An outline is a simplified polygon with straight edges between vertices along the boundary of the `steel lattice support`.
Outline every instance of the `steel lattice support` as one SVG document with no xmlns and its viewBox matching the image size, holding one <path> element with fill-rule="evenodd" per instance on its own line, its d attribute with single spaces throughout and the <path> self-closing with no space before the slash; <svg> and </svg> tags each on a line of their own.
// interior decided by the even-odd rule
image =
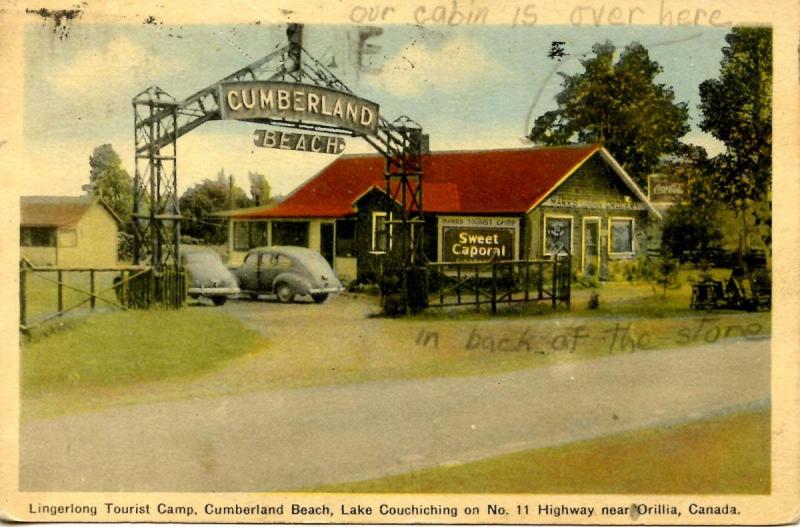
<svg viewBox="0 0 800 527">
<path fill-rule="evenodd" d="M 423 136 L 421 127 L 416 123 L 404 115 L 392 124 L 394 131 L 402 137 L 401 153 L 386 159 L 386 193 L 389 198 L 387 213 L 395 208 L 395 203 L 399 205 L 399 216 L 388 221 L 389 226 L 400 227 L 398 239 L 398 256 L 401 261 L 413 266 L 422 262 L 422 227 L 424 223 L 422 197 L 422 172 Z"/>
<path fill-rule="evenodd" d="M 401 314 L 421 308 L 427 295 L 414 295 L 421 285 L 417 278 L 423 262 L 423 234 L 424 224 L 422 194 L 422 156 L 425 146 L 421 126 L 404 116 L 392 123 L 392 131 L 401 137 L 399 153 L 386 157 L 385 171 L 387 202 L 387 226 L 389 238 L 391 242 L 388 259 L 384 266 L 384 273 L 389 273 L 383 280 L 384 295 L 394 295 L 393 300 L 384 299 L 384 309 L 392 314 Z"/>
<path fill-rule="evenodd" d="M 152 87 L 133 98 L 135 146 L 134 205 L 133 213 L 134 233 L 134 262 L 139 265 L 150 265 L 158 272 L 168 267 L 179 268 L 180 214 L 177 187 L 177 147 L 178 105 L 172 97 L 158 88 Z M 167 144 L 162 144 L 154 139 L 165 136 L 172 138 Z"/>
</svg>

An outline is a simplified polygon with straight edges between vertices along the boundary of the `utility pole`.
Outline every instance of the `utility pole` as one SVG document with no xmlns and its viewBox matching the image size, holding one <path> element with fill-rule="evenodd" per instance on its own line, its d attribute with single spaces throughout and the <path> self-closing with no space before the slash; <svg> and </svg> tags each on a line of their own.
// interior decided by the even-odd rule
<svg viewBox="0 0 800 527">
<path fill-rule="evenodd" d="M 232 197 L 233 185 L 233 175 L 229 173 L 228 180 L 228 211 L 233 210 L 233 201 Z M 228 220 L 226 225 L 229 236 L 231 232 L 231 226 L 232 220 L 230 215 L 228 215 Z"/>
</svg>

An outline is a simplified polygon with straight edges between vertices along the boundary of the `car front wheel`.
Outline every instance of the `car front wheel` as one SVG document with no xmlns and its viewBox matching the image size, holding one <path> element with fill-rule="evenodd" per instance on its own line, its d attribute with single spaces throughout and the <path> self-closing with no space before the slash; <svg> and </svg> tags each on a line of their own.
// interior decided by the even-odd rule
<svg viewBox="0 0 800 527">
<path fill-rule="evenodd" d="M 318 304 L 320 304 L 324 302 L 329 297 L 328 293 L 318 293 L 316 294 L 312 294 L 311 296 L 314 302 Z"/>
<path fill-rule="evenodd" d="M 279 301 L 283 303 L 291 303 L 294 299 L 294 293 L 289 285 L 285 283 L 277 284 L 276 290 L 276 294 Z"/>
</svg>

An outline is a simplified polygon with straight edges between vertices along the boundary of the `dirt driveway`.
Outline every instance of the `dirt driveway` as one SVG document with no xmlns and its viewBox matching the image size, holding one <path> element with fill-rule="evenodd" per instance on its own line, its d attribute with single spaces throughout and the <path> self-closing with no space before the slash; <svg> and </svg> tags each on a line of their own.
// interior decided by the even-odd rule
<svg viewBox="0 0 800 527">
<path fill-rule="evenodd" d="M 770 393 L 769 340 L 743 340 L 612 356 L 512 372 L 468 376 L 385 380 L 300 388 L 253 390 L 248 393 L 160 402 L 27 422 L 21 428 L 21 488 L 26 490 L 183 491 L 275 491 L 366 479 L 445 464 L 466 462 L 508 452 L 550 445 L 659 424 L 679 422 L 740 408 L 768 404 Z M 431 327 L 429 322 L 398 323 L 354 323 L 376 309 L 372 303 L 340 297 L 322 305 L 282 305 L 271 302 L 232 302 L 222 308 L 265 334 L 282 353 L 313 345 L 323 357 L 326 348 L 352 347 L 366 354 L 380 354 L 388 345 L 410 350 L 420 329 Z M 244 369 L 268 365 L 246 360 L 214 374 L 203 382 L 233 382 Z M 451 322 L 438 325 L 443 349 L 446 339 L 463 339 L 464 323 Z M 491 320 L 480 327 L 507 328 L 509 321 Z"/>
</svg>

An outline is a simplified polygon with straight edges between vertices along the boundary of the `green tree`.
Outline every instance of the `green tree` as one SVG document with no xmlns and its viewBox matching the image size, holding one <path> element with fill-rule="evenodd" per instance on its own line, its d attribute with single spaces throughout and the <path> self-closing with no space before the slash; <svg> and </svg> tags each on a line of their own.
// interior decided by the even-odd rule
<svg viewBox="0 0 800 527">
<path fill-rule="evenodd" d="M 89 182 L 81 188 L 88 194 L 104 201 L 119 217 L 124 223 L 127 231 L 130 224 L 133 205 L 133 184 L 132 179 L 124 168 L 120 157 L 113 148 L 111 144 L 104 144 L 95 148 L 89 159 L 90 171 Z"/>
<path fill-rule="evenodd" d="M 271 193 L 271 187 L 265 175 L 257 172 L 248 172 L 248 177 L 250 184 L 250 198 L 255 206 L 267 205 L 273 201 Z"/>
<path fill-rule="evenodd" d="M 621 164 L 640 186 L 646 185 L 646 177 L 657 165 L 662 155 L 678 151 L 682 147 L 678 139 L 689 131 L 687 103 L 674 103 L 674 92 L 670 87 L 656 82 L 656 77 L 663 68 L 650 58 L 647 50 L 637 42 L 628 44 L 614 61 L 616 47 L 609 41 L 593 46 L 594 56 L 581 61 L 585 72 L 572 75 L 561 73 L 563 90 L 556 96 L 557 109 L 545 113 L 536 119 L 529 138 L 535 142 L 550 145 L 601 142 Z"/>
<path fill-rule="evenodd" d="M 768 249 L 771 241 L 771 204 L 772 86 L 772 32 L 770 28 L 734 28 L 726 37 L 719 78 L 706 80 L 700 86 L 701 109 L 703 116 L 700 127 L 724 143 L 727 150 L 715 159 L 716 171 L 714 182 L 717 198 L 737 211 L 741 227 L 739 242 L 740 254 L 749 250 L 751 233 L 756 227 Z"/>
<path fill-rule="evenodd" d="M 212 216 L 212 213 L 237 208 L 247 207 L 252 204 L 243 189 L 235 185 L 232 175 L 226 175 L 224 170 L 220 170 L 215 180 L 207 179 L 186 190 L 179 199 L 179 204 L 183 220 L 181 230 L 182 234 L 188 236 L 199 239 L 205 243 L 218 244 L 224 243 L 227 235 L 223 218 Z"/>
<path fill-rule="evenodd" d="M 662 249 L 665 254 L 682 262 L 688 261 L 699 262 L 713 257 L 721 251 L 723 235 L 720 229 L 716 214 L 716 210 L 712 205 L 697 206 L 682 203 L 673 206 L 666 211 L 662 225 Z"/>
<path fill-rule="evenodd" d="M 678 155 L 663 163 L 659 170 L 669 174 L 684 184 L 685 193 L 681 202 L 667 209 L 661 226 L 662 230 L 661 245 L 662 253 L 681 262 L 691 261 L 697 263 L 707 261 L 716 263 L 722 255 L 723 235 L 720 216 L 721 208 L 714 186 L 715 165 L 703 147 L 692 145 L 684 145 Z"/>
</svg>

